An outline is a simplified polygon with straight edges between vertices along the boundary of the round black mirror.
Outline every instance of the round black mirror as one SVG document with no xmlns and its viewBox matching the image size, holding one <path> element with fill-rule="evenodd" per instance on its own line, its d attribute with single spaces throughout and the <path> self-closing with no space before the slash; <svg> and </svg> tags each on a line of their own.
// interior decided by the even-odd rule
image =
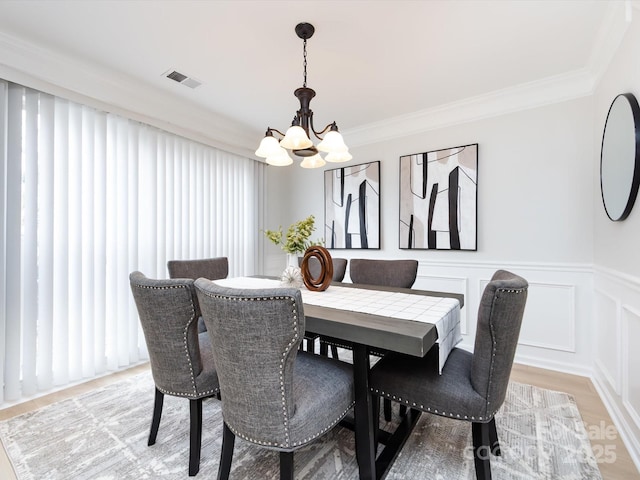
<svg viewBox="0 0 640 480">
<path fill-rule="evenodd" d="M 624 220 L 631 212 L 637 195 L 640 182 L 640 109 L 634 94 L 626 93 L 616 96 L 610 107 L 605 124 L 603 135 L 601 151 L 600 174 L 602 198 L 605 210 L 609 218 L 614 221 Z"/>
</svg>

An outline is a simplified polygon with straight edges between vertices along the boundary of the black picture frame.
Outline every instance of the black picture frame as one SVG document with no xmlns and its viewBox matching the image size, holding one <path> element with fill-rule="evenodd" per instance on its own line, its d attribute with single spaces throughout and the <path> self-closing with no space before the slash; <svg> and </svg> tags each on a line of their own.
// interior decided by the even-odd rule
<svg viewBox="0 0 640 480">
<path fill-rule="evenodd" d="M 462 250 L 477 251 L 477 192 L 478 170 L 478 143 L 414 154 L 400 157 L 399 189 L 400 201 L 399 226 L 399 249 Z"/>
<path fill-rule="evenodd" d="M 380 249 L 380 160 L 357 165 L 352 165 L 324 171 L 324 177 L 325 183 L 324 187 L 325 205 L 324 242 L 327 249 Z"/>
</svg>

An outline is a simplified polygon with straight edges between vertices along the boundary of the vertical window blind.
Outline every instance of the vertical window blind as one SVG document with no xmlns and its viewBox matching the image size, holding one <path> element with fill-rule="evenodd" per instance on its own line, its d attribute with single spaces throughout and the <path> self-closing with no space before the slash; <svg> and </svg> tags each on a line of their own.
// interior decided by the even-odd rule
<svg viewBox="0 0 640 480">
<path fill-rule="evenodd" d="M 2 218 L 0 248 L 0 329 L 2 336 L 0 347 L 1 403 L 13 401 L 140 362 L 148 357 L 128 281 L 129 272 L 139 270 L 151 277 L 167 278 L 166 262 L 171 259 L 229 256 L 230 275 L 249 275 L 262 271 L 261 228 L 264 216 L 264 164 L 210 147 L 146 125 L 8 82 L 0 81 L 0 211 Z"/>
</svg>

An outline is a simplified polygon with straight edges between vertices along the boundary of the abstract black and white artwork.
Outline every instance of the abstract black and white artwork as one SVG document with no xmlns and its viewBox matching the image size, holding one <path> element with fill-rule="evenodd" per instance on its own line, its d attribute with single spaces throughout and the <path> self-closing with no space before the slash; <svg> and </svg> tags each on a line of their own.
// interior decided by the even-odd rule
<svg viewBox="0 0 640 480">
<path fill-rule="evenodd" d="M 325 247 L 332 249 L 380 249 L 380 161 L 329 170 L 325 170 Z"/>
<path fill-rule="evenodd" d="M 400 189 L 399 248 L 407 249 L 477 250 L 477 198 L 478 144 L 462 146 L 400 157 Z"/>
</svg>

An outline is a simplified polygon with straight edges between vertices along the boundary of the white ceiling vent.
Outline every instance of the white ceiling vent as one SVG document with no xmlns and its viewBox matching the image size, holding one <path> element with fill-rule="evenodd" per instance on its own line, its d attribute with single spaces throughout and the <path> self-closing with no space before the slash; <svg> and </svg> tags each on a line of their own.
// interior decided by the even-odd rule
<svg viewBox="0 0 640 480">
<path fill-rule="evenodd" d="M 184 85 L 193 89 L 197 88 L 199 86 L 203 83 L 199 81 L 192 77 L 190 77 L 173 69 L 171 69 L 166 72 L 162 75 L 168 78 Z"/>
</svg>

